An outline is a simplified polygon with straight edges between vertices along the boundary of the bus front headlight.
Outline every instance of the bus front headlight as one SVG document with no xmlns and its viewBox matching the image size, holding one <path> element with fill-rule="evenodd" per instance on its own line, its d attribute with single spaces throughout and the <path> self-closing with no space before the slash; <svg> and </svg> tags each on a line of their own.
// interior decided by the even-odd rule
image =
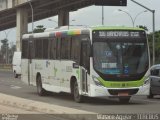
<svg viewBox="0 0 160 120">
<path fill-rule="evenodd" d="M 92 76 L 94 83 L 98 86 L 103 86 L 101 82 L 99 81 L 97 77 L 93 76 Z"/>
</svg>

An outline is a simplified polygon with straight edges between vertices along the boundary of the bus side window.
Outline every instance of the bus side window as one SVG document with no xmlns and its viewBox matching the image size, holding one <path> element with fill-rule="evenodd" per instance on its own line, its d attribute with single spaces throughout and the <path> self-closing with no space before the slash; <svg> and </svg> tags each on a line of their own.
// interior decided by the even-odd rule
<svg viewBox="0 0 160 120">
<path fill-rule="evenodd" d="M 42 52 L 43 48 L 43 44 L 41 43 L 43 43 L 42 39 L 38 39 L 36 40 L 35 41 L 35 58 L 38 59 L 42 59 L 43 54 L 43 50 Z"/>
<path fill-rule="evenodd" d="M 61 39 L 61 59 L 65 59 L 66 60 L 70 59 L 70 47 L 71 49 L 70 44 L 71 39 L 68 35 L 67 37 Z"/>
<path fill-rule="evenodd" d="M 71 39 L 71 46 L 70 44 L 71 48 L 71 59 L 79 64 L 80 58 L 80 37 L 78 36 L 73 36 Z"/>
<path fill-rule="evenodd" d="M 43 39 L 43 59 L 48 59 L 48 55 L 49 43 L 49 39 Z"/>
<path fill-rule="evenodd" d="M 55 38 L 53 39 L 49 39 L 49 53 L 48 51 L 49 55 L 49 59 L 55 59 L 56 57 L 56 44 L 57 40 Z"/>
<path fill-rule="evenodd" d="M 82 41 L 81 46 L 81 58 L 80 65 L 84 66 L 88 71 L 89 73 L 90 63 L 90 42 L 88 41 Z"/>
<path fill-rule="evenodd" d="M 28 42 L 28 59 L 31 59 L 29 60 L 33 59 L 34 57 L 34 41 L 31 37 Z M 31 62 L 32 61 L 30 61 L 30 62 Z"/>
<path fill-rule="evenodd" d="M 22 58 L 28 58 L 28 40 L 22 40 Z"/>
<path fill-rule="evenodd" d="M 60 59 L 61 57 L 61 38 L 56 38 L 56 42 L 57 40 L 56 45 L 56 59 Z"/>
</svg>

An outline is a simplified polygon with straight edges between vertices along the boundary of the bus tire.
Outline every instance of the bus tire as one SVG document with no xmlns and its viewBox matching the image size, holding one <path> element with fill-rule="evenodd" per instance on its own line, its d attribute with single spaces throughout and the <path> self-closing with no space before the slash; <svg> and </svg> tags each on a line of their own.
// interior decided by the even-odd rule
<svg viewBox="0 0 160 120">
<path fill-rule="evenodd" d="M 73 97 L 75 101 L 79 103 L 83 102 L 83 96 L 79 94 L 79 90 L 78 86 L 77 81 L 74 82 L 73 91 Z"/>
<path fill-rule="evenodd" d="M 154 96 L 152 93 L 151 89 L 150 87 L 150 92 L 148 96 L 147 97 L 148 99 L 152 99 Z"/>
<path fill-rule="evenodd" d="M 14 77 L 17 78 L 18 78 L 18 73 L 17 75 L 15 70 L 14 73 Z"/>
<path fill-rule="evenodd" d="M 130 99 L 130 97 L 119 97 L 119 102 L 123 104 L 125 104 L 129 103 Z"/>
<path fill-rule="evenodd" d="M 41 76 L 39 75 L 38 74 L 36 85 L 37 83 L 37 92 L 39 96 L 44 96 L 45 95 L 45 91 L 42 86 Z"/>
</svg>

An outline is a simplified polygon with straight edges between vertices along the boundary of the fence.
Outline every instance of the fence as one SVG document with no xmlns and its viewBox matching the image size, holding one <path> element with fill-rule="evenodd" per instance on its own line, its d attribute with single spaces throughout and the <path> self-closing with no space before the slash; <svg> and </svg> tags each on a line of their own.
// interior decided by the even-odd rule
<svg viewBox="0 0 160 120">
<path fill-rule="evenodd" d="M 0 69 L 5 70 L 12 70 L 12 64 L 0 64 Z"/>
</svg>

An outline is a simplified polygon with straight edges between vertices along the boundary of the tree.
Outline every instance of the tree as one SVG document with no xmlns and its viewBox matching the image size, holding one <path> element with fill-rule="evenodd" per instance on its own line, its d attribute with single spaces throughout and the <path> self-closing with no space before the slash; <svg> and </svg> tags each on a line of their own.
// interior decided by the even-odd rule
<svg viewBox="0 0 160 120">
<path fill-rule="evenodd" d="M 9 46 L 8 45 L 8 40 L 7 39 L 2 39 L 4 40 L 1 40 L 2 45 L 1 48 L 1 52 L 2 60 L 3 64 L 5 60 L 5 63 L 7 63 L 8 53 Z"/>
<path fill-rule="evenodd" d="M 155 64 L 160 63 L 160 29 L 159 31 L 155 31 L 155 63 L 157 63 Z M 150 54 L 151 62 L 152 64 L 153 52 L 153 33 L 149 33 L 148 35 L 147 33 L 149 45 L 150 50 Z M 146 26 L 140 25 L 136 27 L 138 27 L 144 29 L 146 31 L 148 31 L 148 28 Z"/>
<path fill-rule="evenodd" d="M 13 55 L 16 50 L 16 45 L 12 44 L 11 45 L 11 46 L 8 51 L 8 63 L 12 63 L 12 61 Z"/>
<path fill-rule="evenodd" d="M 155 63 L 160 63 L 160 30 L 158 31 L 156 31 L 155 34 Z M 153 36 L 152 38 L 153 34 L 154 33 L 150 33 L 149 35 L 148 33 L 148 39 L 150 48 L 150 52 L 151 58 L 152 58 L 153 54 L 152 56 L 153 46 L 152 44 L 153 40 Z M 151 59 L 151 60 L 152 60 L 152 59 Z"/>
<path fill-rule="evenodd" d="M 37 33 L 44 32 L 44 31 L 46 28 L 45 29 L 43 25 L 40 25 L 36 26 L 36 28 L 32 31 L 35 33 Z"/>
<path fill-rule="evenodd" d="M 148 28 L 147 27 L 142 25 L 141 25 L 136 26 L 143 29 L 146 31 L 148 31 Z"/>
</svg>

